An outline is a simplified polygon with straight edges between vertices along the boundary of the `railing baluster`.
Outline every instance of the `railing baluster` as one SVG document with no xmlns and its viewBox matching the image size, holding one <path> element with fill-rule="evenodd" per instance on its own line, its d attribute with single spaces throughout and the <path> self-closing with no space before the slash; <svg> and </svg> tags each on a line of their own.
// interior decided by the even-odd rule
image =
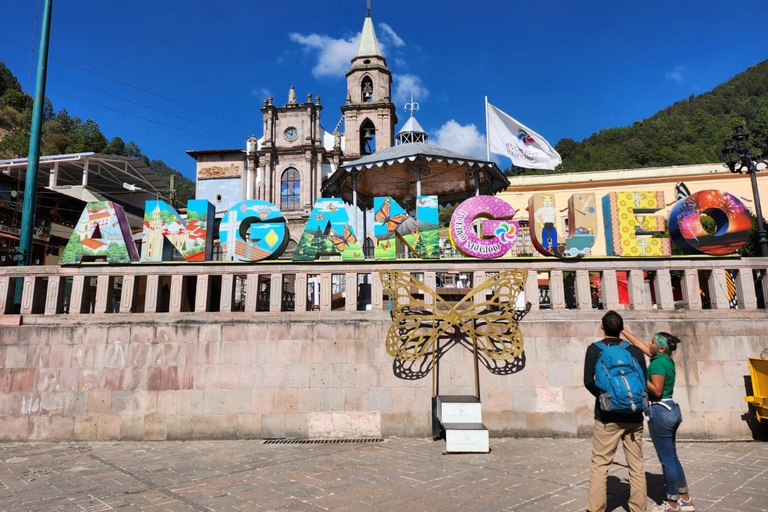
<svg viewBox="0 0 768 512">
<path fill-rule="evenodd" d="M 526 302 L 531 304 L 531 310 L 540 310 L 539 298 L 538 271 L 531 269 L 528 273 L 524 289 Z"/>
<path fill-rule="evenodd" d="M 248 274 L 247 276 L 245 306 L 245 312 L 256 312 L 258 301 L 259 274 Z"/>
<path fill-rule="evenodd" d="M 424 282 L 425 286 L 432 290 L 436 292 L 437 288 L 436 276 L 436 272 L 430 272 L 428 271 L 424 273 Z M 425 294 L 424 298 L 424 302 L 427 304 L 434 305 L 434 297 L 430 294 Z"/>
<path fill-rule="evenodd" d="M 111 276 L 107 275 L 99 275 L 97 278 L 97 283 L 94 313 L 99 314 L 107 312 L 109 292 L 110 292 L 110 286 L 112 282 Z"/>
<path fill-rule="evenodd" d="M 73 315 L 80 315 L 82 310 L 85 287 L 85 276 L 81 275 L 74 276 L 70 294 L 69 313 Z"/>
<path fill-rule="evenodd" d="M 8 299 L 10 287 L 10 278 L 7 276 L 2 276 L 0 279 L 0 315 L 5 314 L 6 309 L 8 305 Z"/>
<path fill-rule="evenodd" d="M 750 310 L 757 309 L 757 298 L 755 290 L 755 285 L 752 270 L 748 268 L 739 268 L 736 279 L 736 291 L 739 309 Z"/>
<path fill-rule="evenodd" d="M 45 306 L 44 315 L 54 315 L 62 312 L 63 306 L 63 294 L 64 290 L 61 285 L 62 279 L 58 276 L 49 276 L 48 281 Z"/>
<path fill-rule="evenodd" d="M 616 270 L 612 269 L 602 270 L 601 283 L 601 289 L 603 305 L 604 309 L 611 310 L 616 310 L 623 309 L 623 306 L 620 302 L 618 292 L 618 283 Z"/>
<path fill-rule="evenodd" d="M 372 310 L 379 311 L 383 310 L 383 288 L 379 272 L 375 271 L 371 273 L 372 278 L 371 291 L 372 297 L 371 301 L 372 305 Z"/>
<path fill-rule="evenodd" d="M 666 269 L 661 269 L 656 272 L 656 277 L 654 282 L 656 297 L 660 308 L 666 310 L 671 310 L 675 309 L 670 270 Z"/>
<path fill-rule="evenodd" d="M 196 313 L 207 312 L 209 308 L 210 298 L 210 285 L 209 287 L 210 279 L 208 274 L 197 275 L 194 310 Z"/>
<path fill-rule="evenodd" d="M 135 275 L 123 275 L 120 303 L 120 313 L 125 314 L 132 313 L 134 308 L 134 303 L 136 295 L 135 287 L 136 279 Z"/>
<path fill-rule="evenodd" d="M 33 275 L 34 276 L 25 276 L 23 282 L 23 288 L 21 302 L 21 307 L 20 311 L 22 315 L 27 314 L 31 314 L 33 310 L 35 286 L 37 277 Z"/>
<path fill-rule="evenodd" d="M 475 270 L 473 274 L 473 283 L 476 288 L 486 280 L 486 271 L 479 271 Z M 486 301 L 488 296 L 484 293 L 477 293 L 473 298 L 475 305 Z"/>
<path fill-rule="evenodd" d="M 296 273 L 295 282 L 295 312 L 305 312 L 307 309 L 307 280 L 308 278 L 306 273 Z"/>
<path fill-rule="evenodd" d="M 358 299 L 357 295 L 357 279 L 358 281 L 357 273 L 346 273 L 345 278 L 345 311 L 356 311 Z"/>
<path fill-rule="evenodd" d="M 730 309 L 725 270 L 721 268 L 715 268 L 710 272 L 709 279 L 709 292 L 712 309 Z"/>
<path fill-rule="evenodd" d="M 145 313 L 156 313 L 157 311 L 159 294 L 159 280 L 160 276 L 156 275 L 149 275 L 147 278 L 146 290 L 145 305 Z"/>
<path fill-rule="evenodd" d="M 628 285 L 631 309 L 636 310 L 645 310 L 650 309 L 650 303 L 646 297 L 644 271 L 636 269 L 629 271 Z"/>
<path fill-rule="evenodd" d="M 223 274 L 221 282 L 220 309 L 221 312 L 231 312 L 233 307 L 234 285 L 234 274 Z"/>
<path fill-rule="evenodd" d="M 320 302 L 319 306 L 321 312 L 327 312 L 332 310 L 332 273 L 322 273 L 320 276 Z"/>
<path fill-rule="evenodd" d="M 551 270 L 549 283 L 550 289 L 550 298 L 552 309 L 565 309 L 566 307 L 564 289 L 563 274 L 563 270 Z"/>
<path fill-rule="evenodd" d="M 589 272 L 585 270 L 576 270 L 576 279 L 575 286 L 577 302 L 577 308 L 584 310 L 592 309 L 592 300 L 589 276 Z"/>
<path fill-rule="evenodd" d="M 698 270 L 694 269 L 685 269 L 682 282 L 683 300 L 687 309 L 692 310 L 702 310 L 702 305 L 699 279 L 698 276 Z"/>
<path fill-rule="evenodd" d="M 283 279 L 283 274 L 279 273 L 272 273 L 270 284 L 270 294 L 269 299 L 270 303 L 269 310 L 271 312 L 281 312 L 282 308 Z"/>
</svg>

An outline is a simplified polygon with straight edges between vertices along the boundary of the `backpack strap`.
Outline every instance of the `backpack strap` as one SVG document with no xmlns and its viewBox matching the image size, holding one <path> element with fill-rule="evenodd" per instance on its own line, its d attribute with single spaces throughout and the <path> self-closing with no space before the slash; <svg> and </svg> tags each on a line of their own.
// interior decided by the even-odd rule
<svg viewBox="0 0 768 512">
<path fill-rule="evenodd" d="M 597 341 L 592 344 L 596 346 L 602 351 L 608 348 L 607 344 L 606 344 L 601 340 L 602 341 Z"/>
<path fill-rule="evenodd" d="M 625 340 L 624 339 L 620 345 L 620 346 L 625 349 L 627 349 L 632 345 L 627 341 Z"/>
</svg>

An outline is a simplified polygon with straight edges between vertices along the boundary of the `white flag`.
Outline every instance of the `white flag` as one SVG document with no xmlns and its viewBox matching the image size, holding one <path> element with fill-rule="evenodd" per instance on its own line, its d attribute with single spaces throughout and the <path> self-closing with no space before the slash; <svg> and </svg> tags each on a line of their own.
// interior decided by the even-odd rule
<svg viewBox="0 0 768 512">
<path fill-rule="evenodd" d="M 562 163 L 561 157 L 555 150 L 543 137 L 492 105 L 488 103 L 488 125 L 487 129 L 490 151 L 510 158 L 515 166 L 523 168 L 542 169 L 550 169 L 554 170 L 556 166 Z"/>
</svg>

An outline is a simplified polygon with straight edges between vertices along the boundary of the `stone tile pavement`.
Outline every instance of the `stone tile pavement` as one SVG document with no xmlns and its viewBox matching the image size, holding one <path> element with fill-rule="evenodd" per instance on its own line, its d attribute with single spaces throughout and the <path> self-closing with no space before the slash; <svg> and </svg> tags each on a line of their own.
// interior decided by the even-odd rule
<svg viewBox="0 0 768 512">
<path fill-rule="evenodd" d="M 514 511 L 583 511 L 586 501 L 590 445 L 589 439 L 491 439 L 491 455 L 441 455 L 445 444 L 423 439 L 390 439 L 377 444 L 333 444 L 265 445 L 258 441 L 135 442 L 46 444 L 0 444 L 0 511 L 279 511 Z M 679 447 L 699 511 L 768 511 L 768 444 L 753 442 L 687 442 Z M 625 510 L 628 491 L 626 469 L 620 452 L 609 480 L 609 510 Z M 658 501 L 664 497 L 661 471 L 650 443 L 644 445 L 649 495 Z"/>
</svg>

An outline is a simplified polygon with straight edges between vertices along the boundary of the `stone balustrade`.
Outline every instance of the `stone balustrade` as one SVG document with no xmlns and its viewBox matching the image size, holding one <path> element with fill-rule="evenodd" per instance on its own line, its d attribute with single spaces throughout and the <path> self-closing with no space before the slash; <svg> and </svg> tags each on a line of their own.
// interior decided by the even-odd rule
<svg viewBox="0 0 768 512">
<path fill-rule="evenodd" d="M 311 264 L 278 261 L 255 264 L 222 263 L 145 265 L 139 264 L 120 266 L 94 263 L 76 267 L 42 266 L 0 268 L 0 314 L 86 315 L 107 313 L 136 314 L 229 312 L 260 313 L 316 310 L 321 312 L 387 309 L 378 271 L 382 269 L 394 269 L 412 273 L 439 293 L 450 289 L 438 276 L 457 275 L 463 278 L 455 287 L 467 289 L 485 279 L 488 274 L 511 268 L 525 268 L 530 271 L 524 295 L 533 310 L 596 309 L 670 310 L 733 309 L 752 310 L 765 307 L 762 298 L 768 296 L 768 260 L 761 258 L 701 258 L 645 259 L 600 258 L 570 261 L 552 259 L 444 260 L 371 261 L 365 262 L 322 261 Z M 626 274 L 629 304 L 620 304 L 617 274 Z M 17 286 L 22 287 L 20 308 L 14 301 Z"/>
</svg>

